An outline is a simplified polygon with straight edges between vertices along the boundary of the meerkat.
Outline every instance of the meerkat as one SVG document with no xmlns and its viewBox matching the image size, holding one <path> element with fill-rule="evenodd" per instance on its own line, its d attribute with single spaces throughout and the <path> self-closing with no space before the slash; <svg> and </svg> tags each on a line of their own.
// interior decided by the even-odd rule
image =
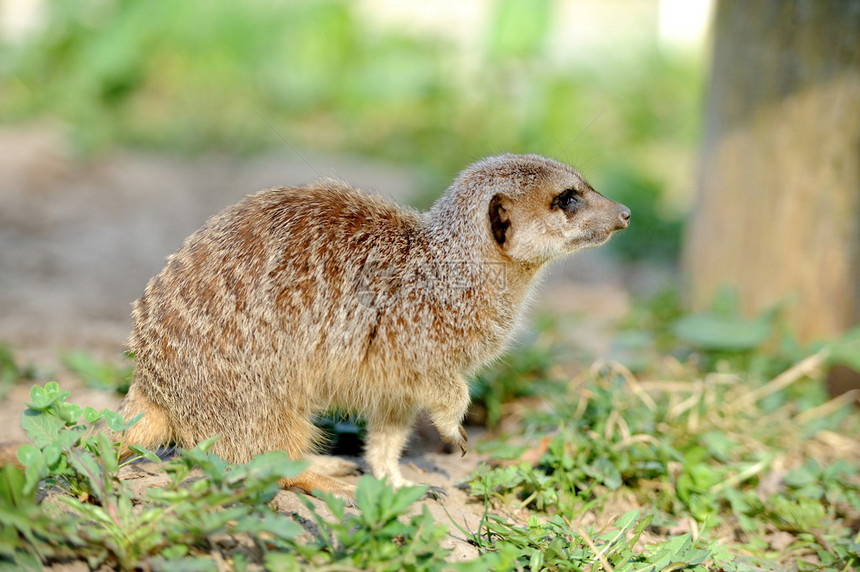
<svg viewBox="0 0 860 572">
<path fill-rule="evenodd" d="M 466 168 L 428 212 L 417 212 L 360 191 L 339 180 L 325 179 L 304 187 L 273 188 L 253 194 L 212 217 L 170 257 L 162 271 L 149 281 L 141 298 L 134 303 L 132 331 L 128 345 L 136 360 L 133 382 L 120 410 L 127 420 L 143 412 L 144 416 L 125 433 L 124 442 L 153 448 L 173 442 L 185 448 L 218 434 L 212 451 L 231 463 L 246 462 L 258 453 L 283 449 L 296 460 L 314 451 L 321 441 L 312 416 L 333 408 L 359 413 L 367 419 L 366 460 L 374 476 L 399 487 L 411 484 L 402 477 L 398 462 L 417 413 L 425 410 L 443 438 L 466 452 L 467 438 L 461 424 L 470 401 L 467 378 L 499 355 L 510 341 L 541 270 L 552 260 L 582 249 L 599 246 L 630 223 L 630 209 L 597 193 L 576 170 L 562 163 L 536 155 L 507 154 L 483 159 Z M 280 485 L 349 496 L 353 488 L 337 479 L 308 471 Z"/>
</svg>

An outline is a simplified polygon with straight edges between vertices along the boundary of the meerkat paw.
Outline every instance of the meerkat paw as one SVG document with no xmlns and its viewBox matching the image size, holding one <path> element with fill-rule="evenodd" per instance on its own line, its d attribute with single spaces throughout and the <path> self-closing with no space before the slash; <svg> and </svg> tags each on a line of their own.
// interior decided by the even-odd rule
<svg viewBox="0 0 860 572">
<path fill-rule="evenodd" d="M 447 491 L 444 488 L 423 483 L 417 483 L 407 479 L 400 477 L 395 480 L 391 475 L 385 477 L 391 485 L 398 489 L 417 486 L 426 487 L 426 491 L 423 498 L 430 499 L 442 502 L 448 495 Z"/>
<path fill-rule="evenodd" d="M 358 508 L 358 505 L 355 499 L 354 493 L 332 493 L 333 496 L 339 499 L 344 502 L 344 506 L 348 508 Z"/>
<path fill-rule="evenodd" d="M 404 478 L 398 474 L 390 474 L 385 476 L 385 477 L 390 485 L 397 489 L 415 486 L 418 484 L 410 480 Z"/>
<path fill-rule="evenodd" d="M 443 440 L 459 447 L 461 451 L 461 456 L 465 456 L 468 448 L 468 436 L 465 430 L 462 425 L 458 426 L 459 436 L 449 436 L 439 433 Z"/>
</svg>

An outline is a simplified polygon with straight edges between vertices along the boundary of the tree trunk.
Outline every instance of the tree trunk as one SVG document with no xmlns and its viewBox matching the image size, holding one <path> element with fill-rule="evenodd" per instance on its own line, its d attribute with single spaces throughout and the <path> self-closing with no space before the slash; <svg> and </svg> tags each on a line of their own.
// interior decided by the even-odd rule
<svg viewBox="0 0 860 572">
<path fill-rule="evenodd" d="M 786 302 L 790 324 L 802 340 L 837 334 L 860 321 L 860 2 L 853 0 L 725 0 L 718 3 L 714 28 L 714 46 L 697 203 L 686 233 L 683 263 L 689 296 L 695 308 L 705 306 L 722 285 L 736 285 L 745 312 L 756 313 L 779 302 Z"/>
</svg>

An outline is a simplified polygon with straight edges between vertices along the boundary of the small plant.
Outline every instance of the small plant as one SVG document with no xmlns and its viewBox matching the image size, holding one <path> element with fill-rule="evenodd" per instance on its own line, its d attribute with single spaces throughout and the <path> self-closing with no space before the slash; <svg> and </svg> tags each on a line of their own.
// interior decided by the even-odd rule
<svg viewBox="0 0 860 572">
<path fill-rule="evenodd" d="M 299 474 L 303 464 L 289 460 L 284 452 L 261 454 L 245 465 L 231 466 L 207 451 L 216 439 L 206 441 L 163 466 L 172 479 L 166 489 L 152 489 L 141 499 L 134 498 L 123 481 L 118 479 L 120 443 L 112 443 L 105 433 L 96 431 L 92 423 L 102 421 L 118 436 L 140 419 L 124 422 L 120 415 L 106 410 L 100 412 L 65 402 L 70 394 L 53 382 L 34 387 L 21 423 L 34 444 L 21 446 L 18 456 L 27 469 L 24 474 L 12 467 L 4 467 L 0 487 L 0 517 L 5 526 L 0 555 L 20 565 L 32 563 L 34 555 L 46 561 L 73 552 L 94 567 L 110 562 L 128 570 L 145 561 L 158 568 L 186 558 L 194 559 L 202 548 L 207 555 L 213 534 L 252 534 L 262 550 L 274 544 L 290 541 L 303 529 L 286 517 L 272 512 L 267 503 L 279 489 L 277 480 Z M 56 507 L 35 504 L 35 488 L 44 479 L 49 494 L 69 510 L 57 512 Z M 159 460 L 152 452 L 133 446 L 131 450 L 151 460 Z M 203 477 L 189 480 L 195 466 L 202 470 Z M 26 549 L 12 548 L 14 541 L 24 539 Z M 138 502 L 146 505 L 145 512 L 134 507 Z M 78 423 L 83 415 L 86 424 Z"/>
<path fill-rule="evenodd" d="M 652 520 L 652 516 L 641 518 L 640 510 L 632 510 L 619 517 L 604 531 L 596 533 L 574 525 L 565 517 L 558 514 L 544 521 L 532 514 L 523 525 L 512 524 L 499 516 L 486 514 L 478 531 L 471 535 L 472 541 L 485 552 L 495 553 L 506 569 L 553 570 L 570 570 L 597 569 L 600 565 L 606 570 L 626 571 L 641 570 L 685 570 L 707 570 L 701 565 L 713 555 L 710 549 L 697 548 L 689 534 L 681 535 L 648 547 L 644 551 L 634 550 L 641 536 Z"/>
<path fill-rule="evenodd" d="M 231 466 L 207 451 L 216 439 L 212 439 L 181 453 L 180 457 L 166 464 L 165 469 L 172 479 L 165 489 L 151 489 L 140 499 L 133 499 L 121 481 L 117 480 L 114 466 L 103 470 L 90 459 L 86 469 L 95 492 L 96 503 L 86 503 L 75 497 L 60 497 L 74 514 L 91 522 L 90 526 L 80 532 L 81 542 L 95 555 L 89 559 L 91 565 L 113 560 L 127 570 L 148 561 L 154 568 L 187 567 L 202 556 L 208 561 L 212 551 L 217 550 L 213 537 L 219 535 L 248 537 L 261 552 L 275 545 L 288 543 L 302 532 L 302 528 L 291 520 L 272 511 L 267 504 L 279 490 L 278 479 L 297 475 L 303 465 L 288 460 L 285 453 L 276 452 L 259 455 L 246 464 Z M 195 466 L 200 468 L 202 477 L 188 479 Z M 134 508 L 135 501 L 143 503 L 147 510 L 142 512 Z"/>
<path fill-rule="evenodd" d="M 427 488 L 422 486 L 395 489 L 386 483 L 365 475 L 359 481 L 355 496 L 358 512 L 346 512 L 344 500 L 328 495 L 323 495 L 325 505 L 331 511 L 333 518 L 323 518 L 310 500 L 302 499 L 318 528 L 318 533 L 311 543 L 294 545 L 295 552 L 269 553 L 266 558 L 266 566 L 272 570 L 303 570 L 312 567 L 358 570 L 424 571 L 447 570 L 454 568 L 444 560 L 449 551 L 440 548 L 439 544 L 447 533 L 446 527 L 436 522 L 425 506 L 418 514 L 407 516 L 406 511 L 419 499 L 425 495 Z"/>
<path fill-rule="evenodd" d="M 57 382 L 47 382 L 44 387 L 35 385 L 31 390 L 28 406 L 22 417 L 22 426 L 33 443 L 20 446 L 17 457 L 26 468 L 27 486 L 31 490 L 43 479 L 50 478 L 50 484 L 58 484 L 72 494 L 89 494 L 91 481 L 87 471 L 83 471 L 80 465 L 90 458 L 83 453 L 103 456 L 102 461 L 107 462 L 110 455 L 113 466 L 119 463 L 119 451 L 103 433 L 96 432 L 94 425 L 102 420 L 113 433 L 120 434 L 139 420 L 140 415 L 126 423 L 118 413 L 106 409 L 101 411 L 88 407 L 84 408 L 66 401 L 71 392 L 61 390 Z M 86 424 L 78 423 L 83 415 Z"/>
<path fill-rule="evenodd" d="M 0 567 L 13 565 L 22 570 L 41 570 L 40 561 L 46 559 L 51 554 L 63 553 L 71 554 L 76 543 L 75 523 L 69 518 L 57 517 L 48 513 L 36 500 L 36 491 L 31 487 L 27 487 L 25 474 L 19 468 L 9 465 L 0 466 L 0 528 Z"/>
</svg>

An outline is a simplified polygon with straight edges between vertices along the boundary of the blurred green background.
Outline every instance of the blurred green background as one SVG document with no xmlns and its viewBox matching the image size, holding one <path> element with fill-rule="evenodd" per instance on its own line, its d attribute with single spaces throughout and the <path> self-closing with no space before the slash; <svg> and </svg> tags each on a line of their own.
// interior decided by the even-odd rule
<svg viewBox="0 0 860 572">
<path fill-rule="evenodd" d="M 252 0 L 243 2 L 84 0 L 29 1 L 39 7 L 38 23 L 23 33 L 6 33 L 0 48 L 0 122 L 6 125 L 48 120 L 60 124 L 84 159 L 121 146 L 183 155 L 218 152 L 245 155 L 286 147 L 366 155 L 417 168 L 427 205 L 467 162 L 498 152 L 536 152 L 561 159 L 579 168 L 599 191 L 632 207 L 635 221 L 624 240 L 612 241 L 614 252 L 628 259 L 676 260 L 681 221 L 692 193 L 694 163 L 699 137 L 705 49 L 701 38 L 681 44 L 666 36 L 666 5 L 682 6 L 684 2 L 509 0 L 426 3 Z M 687 2 L 700 13 L 708 2 Z"/>
</svg>

